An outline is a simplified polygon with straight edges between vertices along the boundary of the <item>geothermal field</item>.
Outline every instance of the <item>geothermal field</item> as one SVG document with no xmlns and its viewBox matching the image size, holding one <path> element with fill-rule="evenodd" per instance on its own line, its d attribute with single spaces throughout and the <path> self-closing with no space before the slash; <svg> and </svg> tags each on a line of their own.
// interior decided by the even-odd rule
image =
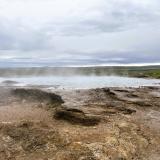
<svg viewBox="0 0 160 160">
<path fill-rule="evenodd" d="M 51 69 L 34 68 L 26 69 L 0 69 L 0 76 L 0 160 L 160 160 L 160 129 L 160 80 L 158 76 L 159 71 L 159 67 L 153 68 L 144 70 L 143 68 L 122 69 L 118 72 L 117 68 L 108 68 L 93 68 L 73 69 Z"/>
<path fill-rule="evenodd" d="M 160 0 L 0 0 L 0 160 L 160 160 Z"/>
</svg>

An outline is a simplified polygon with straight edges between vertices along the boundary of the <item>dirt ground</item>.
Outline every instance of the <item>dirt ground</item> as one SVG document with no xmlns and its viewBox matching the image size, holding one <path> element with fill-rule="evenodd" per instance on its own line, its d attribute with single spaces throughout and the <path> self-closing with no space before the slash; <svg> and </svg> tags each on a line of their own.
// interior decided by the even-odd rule
<svg viewBox="0 0 160 160">
<path fill-rule="evenodd" d="M 108 88 L 85 90 L 68 90 L 54 91 L 34 89 L 18 89 L 3 87 L 1 87 L 0 98 L 0 160 L 160 160 L 160 88 L 156 87 L 128 88 Z"/>
</svg>

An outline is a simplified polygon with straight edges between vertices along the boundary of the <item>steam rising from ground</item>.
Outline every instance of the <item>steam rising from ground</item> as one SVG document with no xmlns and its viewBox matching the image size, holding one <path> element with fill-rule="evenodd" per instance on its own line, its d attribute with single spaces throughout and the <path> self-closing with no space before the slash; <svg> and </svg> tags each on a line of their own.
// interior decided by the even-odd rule
<svg viewBox="0 0 160 160">
<path fill-rule="evenodd" d="M 46 87 L 52 89 L 87 89 L 94 88 L 113 87 L 130 87 L 149 86 L 154 86 L 159 84 L 160 82 L 160 80 L 154 80 L 135 78 L 122 77 L 114 76 L 53 76 L 35 77 L 36 76 L 32 77 L 10 78 L 7 85 L 20 86 L 41 86 Z M 1 78 L 0 80 L 1 82 L 6 80 L 5 78 Z M 20 82 L 18 83 L 13 83 L 12 85 L 12 81 L 15 82 Z M 2 86 L 4 84 L 3 82 Z"/>
<path fill-rule="evenodd" d="M 150 79 L 145 79 L 141 73 L 145 71 L 150 69 L 151 70 L 155 69 L 155 66 L 150 66 L 149 68 L 147 67 L 136 68 L 134 67 L 75 67 L 71 67 L 67 68 L 63 67 L 56 67 L 52 68 L 48 67 L 44 68 L 14 68 L 6 69 L 8 68 L 0 69 L 0 79 L 1 85 L 14 86 L 40 86 L 47 87 L 55 89 L 87 89 L 91 88 L 114 87 L 128 87 L 151 86 L 160 85 L 160 80 Z M 138 77 L 141 76 L 141 80 L 140 78 L 130 78 L 133 77 Z"/>
<path fill-rule="evenodd" d="M 15 77 L 34 76 L 71 76 L 76 75 L 95 76 L 121 75 L 121 76 L 123 75 L 127 76 L 130 71 L 139 71 L 139 74 L 141 71 L 154 70 L 160 69 L 160 65 L 154 66 L 154 65 L 152 66 L 101 66 L 75 67 L 29 67 L 11 68 L 0 68 L 0 77 Z"/>
</svg>

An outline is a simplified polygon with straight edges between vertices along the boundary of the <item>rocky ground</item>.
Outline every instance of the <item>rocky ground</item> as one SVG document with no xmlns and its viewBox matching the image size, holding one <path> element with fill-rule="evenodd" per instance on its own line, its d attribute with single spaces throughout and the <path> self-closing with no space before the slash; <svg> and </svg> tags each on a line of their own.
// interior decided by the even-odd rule
<svg viewBox="0 0 160 160">
<path fill-rule="evenodd" d="M 0 160 L 160 160 L 160 88 L 153 87 L 133 88 L 109 88 L 85 90 L 68 90 L 54 91 L 33 89 L 17 89 L 6 87 L 1 87 L 0 98 Z"/>
</svg>

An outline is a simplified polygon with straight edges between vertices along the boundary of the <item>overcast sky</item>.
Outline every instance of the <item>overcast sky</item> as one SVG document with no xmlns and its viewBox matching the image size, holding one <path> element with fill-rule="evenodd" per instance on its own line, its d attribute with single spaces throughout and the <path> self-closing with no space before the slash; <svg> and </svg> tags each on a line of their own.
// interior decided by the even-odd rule
<svg viewBox="0 0 160 160">
<path fill-rule="evenodd" d="M 55 65 L 93 65 L 114 64 L 143 63 L 160 63 L 160 0 L 0 0 L 0 61 L 1 65 L 6 62 L 24 63 L 33 63 L 37 62 L 42 63 L 49 63 Z"/>
</svg>

